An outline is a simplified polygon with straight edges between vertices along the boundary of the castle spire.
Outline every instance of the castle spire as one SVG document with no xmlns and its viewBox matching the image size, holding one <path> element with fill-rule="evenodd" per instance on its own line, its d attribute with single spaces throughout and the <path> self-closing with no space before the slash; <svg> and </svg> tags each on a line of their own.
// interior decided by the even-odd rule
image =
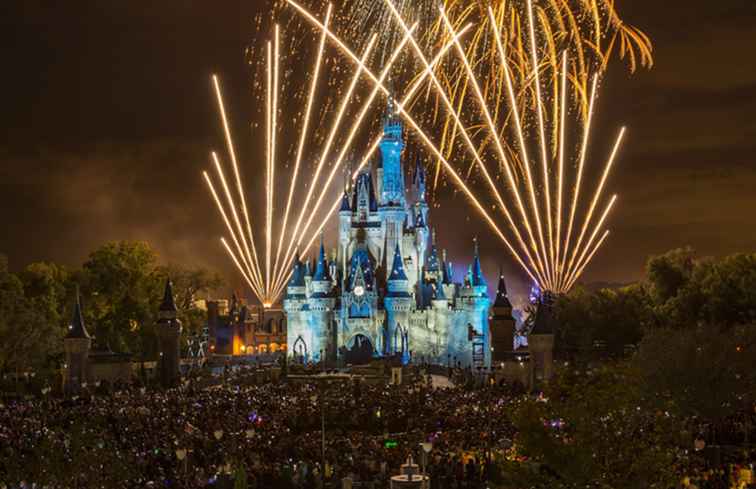
<svg viewBox="0 0 756 489">
<path fill-rule="evenodd" d="M 407 281 L 408 279 L 404 270 L 403 261 L 400 250 L 398 242 L 395 247 L 392 270 L 389 277 L 389 281 Z"/>
<path fill-rule="evenodd" d="M 479 246 L 477 236 L 474 239 L 474 259 L 472 268 L 471 273 L 471 286 L 486 286 L 487 284 L 483 275 L 480 262 L 479 253 Z"/>
<path fill-rule="evenodd" d="M 177 309 L 174 298 L 172 287 L 172 283 L 169 277 L 165 285 L 164 292 L 164 296 L 161 304 L 159 309 L 159 313 L 161 317 L 168 318 L 176 318 Z"/>
<path fill-rule="evenodd" d="M 512 305 L 508 298 L 507 290 L 505 280 L 502 270 L 500 266 L 499 273 L 499 280 L 495 302 L 493 307 L 503 307 L 511 309 Z"/>
<path fill-rule="evenodd" d="M 315 274 L 313 278 L 314 281 L 329 281 L 330 279 L 328 267 L 328 263 L 325 252 L 324 243 L 323 233 L 321 231 L 321 240 L 319 254 Z"/>
<path fill-rule="evenodd" d="M 76 300 L 72 319 L 68 334 L 67 333 L 66 338 L 77 339 L 86 339 L 91 338 L 86 329 L 83 318 L 80 297 L 79 287 L 77 284 L 76 291 Z"/>
</svg>

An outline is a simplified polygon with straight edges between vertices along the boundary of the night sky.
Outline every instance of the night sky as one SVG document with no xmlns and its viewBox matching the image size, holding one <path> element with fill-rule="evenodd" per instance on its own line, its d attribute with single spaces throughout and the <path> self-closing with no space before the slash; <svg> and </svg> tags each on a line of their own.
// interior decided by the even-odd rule
<svg viewBox="0 0 756 489">
<path fill-rule="evenodd" d="M 78 266 L 90 250 L 107 240 L 136 239 L 151 241 L 164 261 L 217 268 L 235 285 L 239 280 L 216 239 L 224 231 L 200 178 L 210 148 L 223 148 L 209 81 L 210 72 L 223 75 L 229 106 L 250 103 L 244 48 L 253 35 L 252 20 L 260 1 L 58 1 L 24 0 L 1 2 L 0 21 L 2 63 L 0 126 L 0 207 L 3 216 L 0 251 L 8 256 L 12 270 L 33 261 L 50 260 Z M 618 58 L 602 88 L 598 122 L 607 138 L 626 123 L 629 137 L 608 188 L 621 196 L 611 222 L 612 236 L 584 276 L 586 282 L 627 282 L 640 278 L 647 255 L 691 244 L 702 255 L 721 255 L 756 248 L 756 62 L 756 4 L 750 0 L 625 0 L 616 3 L 627 21 L 642 28 L 654 41 L 656 67 L 630 75 Z M 524 278 L 482 222 L 475 215 L 461 227 L 471 209 L 463 198 L 446 196 L 430 217 L 438 229 L 439 242 L 460 258 L 470 259 L 473 235 L 479 235 L 486 274 L 493 280 L 499 263 L 504 266 L 517 296 L 525 290 Z M 240 119 L 237 134 L 243 135 L 243 114 L 233 114 Z"/>
</svg>

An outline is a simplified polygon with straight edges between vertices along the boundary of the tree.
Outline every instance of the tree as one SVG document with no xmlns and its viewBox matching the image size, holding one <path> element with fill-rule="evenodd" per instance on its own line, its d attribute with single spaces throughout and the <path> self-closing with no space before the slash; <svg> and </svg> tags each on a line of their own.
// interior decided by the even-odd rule
<svg viewBox="0 0 756 489">
<path fill-rule="evenodd" d="M 23 281 L 16 275 L 9 272 L 6 257 L 0 257 L 0 336 L 3 340 L 0 344 L 0 370 L 4 371 L 13 370 L 17 374 L 30 369 L 38 369 L 44 367 L 51 356 L 60 355 L 62 351 L 62 339 L 66 330 L 57 311 L 59 302 L 58 294 L 62 293 L 59 283 L 43 272 L 44 266 L 30 266 L 22 275 L 28 282 Z M 39 281 L 30 280 L 35 276 Z M 29 291 L 24 291 L 27 284 Z"/>
<path fill-rule="evenodd" d="M 663 304 L 676 297 L 679 291 L 686 286 L 692 275 L 695 264 L 693 257 L 694 253 L 693 248 L 687 247 L 669 251 L 663 255 L 653 256 L 649 259 L 646 268 L 647 279 L 650 285 L 650 289 L 656 303 Z"/>
<path fill-rule="evenodd" d="M 625 488 L 667 487 L 674 484 L 675 433 L 679 431 L 675 419 L 651 408 L 643 396 L 637 373 L 625 363 L 617 363 L 586 371 L 560 369 L 546 391 L 548 402 L 529 400 L 521 404 L 515 412 L 513 420 L 518 431 L 516 442 L 518 452 L 527 457 L 538 470 L 525 470 L 516 463 L 503 472 L 510 474 L 510 483 L 516 487 L 580 488 L 587 487 Z"/>
<path fill-rule="evenodd" d="M 731 327 L 725 329 L 717 326 L 703 325 L 685 329 L 662 328 L 649 332 L 644 338 L 634 361 L 642 375 L 643 385 L 648 397 L 655 400 L 660 408 L 674 410 L 685 416 L 698 416 L 711 421 L 721 420 L 742 410 L 751 410 L 756 398 L 756 328 L 752 326 Z"/>
<path fill-rule="evenodd" d="M 648 292 L 642 284 L 635 284 L 617 289 L 601 289 L 595 292 L 589 292 L 583 288 L 577 288 L 568 294 L 558 298 L 555 305 L 558 322 L 557 331 L 558 345 L 585 350 L 591 348 L 596 340 L 602 340 L 615 356 L 623 353 L 625 345 L 638 343 L 642 337 L 644 327 L 653 322 L 653 309 Z"/>
<path fill-rule="evenodd" d="M 81 275 L 84 309 L 85 315 L 94 330 L 95 342 L 100 347 L 107 346 L 115 350 L 140 354 L 144 358 L 154 358 L 157 353 L 157 340 L 154 326 L 163 288 L 162 278 L 157 269 L 157 256 L 147 243 L 139 242 L 120 241 L 105 244 L 90 254 L 83 267 Z"/>
</svg>

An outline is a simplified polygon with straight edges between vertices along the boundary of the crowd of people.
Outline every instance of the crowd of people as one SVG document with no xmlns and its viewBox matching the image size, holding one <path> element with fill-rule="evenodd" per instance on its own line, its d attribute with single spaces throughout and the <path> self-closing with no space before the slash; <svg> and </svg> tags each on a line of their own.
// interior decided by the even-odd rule
<svg viewBox="0 0 756 489">
<path fill-rule="evenodd" d="M 222 384 L 208 387 L 192 380 L 180 388 L 164 391 L 123 385 L 98 396 L 84 391 L 77 397 L 32 399 L 10 402 L 0 410 L 0 481 L 45 487 L 214 487 L 242 478 L 252 488 L 293 488 L 340 487 L 343 477 L 375 488 L 388 487 L 388 479 L 397 473 L 409 455 L 422 462 L 421 442 L 433 443 L 424 465 L 434 487 L 483 487 L 491 460 L 509 447 L 515 430 L 507 420 L 508 406 L 518 398 L 503 385 L 480 390 L 463 387 L 432 388 L 428 376 L 416 376 L 416 381 L 397 385 L 372 385 L 343 376 L 316 382 L 279 382 L 254 385 L 244 371 L 226 377 Z"/>
<path fill-rule="evenodd" d="M 220 376 L 209 383 L 207 377 L 188 378 L 180 387 L 168 390 L 150 389 L 138 384 L 86 388 L 76 396 L 61 397 L 48 395 L 2 402 L 0 406 L 0 488 L 195 488 L 236 487 L 263 488 L 337 488 L 348 478 L 354 487 L 384 489 L 410 455 L 423 468 L 434 489 L 486 488 L 502 459 L 516 457 L 516 431 L 509 417 L 527 393 L 510 385 L 482 382 L 461 369 L 452 376 L 457 382 L 443 381 L 417 369 L 400 386 L 382 382 L 369 383 L 347 375 L 314 376 L 297 380 L 260 382 L 259 370 L 245 369 Z M 749 487 L 751 466 L 722 463 L 681 468 L 680 487 L 723 489 Z M 420 444 L 431 448 L 426 456 Z M 691 430 L 701 432 L 701 426 L 691 426 Z"/>
</svg>

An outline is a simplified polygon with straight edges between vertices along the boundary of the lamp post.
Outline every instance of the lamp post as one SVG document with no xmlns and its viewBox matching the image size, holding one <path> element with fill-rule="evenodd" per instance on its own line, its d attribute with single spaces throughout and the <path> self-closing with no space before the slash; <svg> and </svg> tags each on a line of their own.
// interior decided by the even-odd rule
<svg viewBox="0 0 756 489">
<path fill-rule="evenodd" d="M 428 456 L 432 449 L 432 443 L 428 442 L 420 443 L 422 450 L 422 476 L 423 478 L 422 487 L 425 488 L 429 487 L 428 481 L 430 480 L 427 474 L 427 460 Z"/>
</svg>

